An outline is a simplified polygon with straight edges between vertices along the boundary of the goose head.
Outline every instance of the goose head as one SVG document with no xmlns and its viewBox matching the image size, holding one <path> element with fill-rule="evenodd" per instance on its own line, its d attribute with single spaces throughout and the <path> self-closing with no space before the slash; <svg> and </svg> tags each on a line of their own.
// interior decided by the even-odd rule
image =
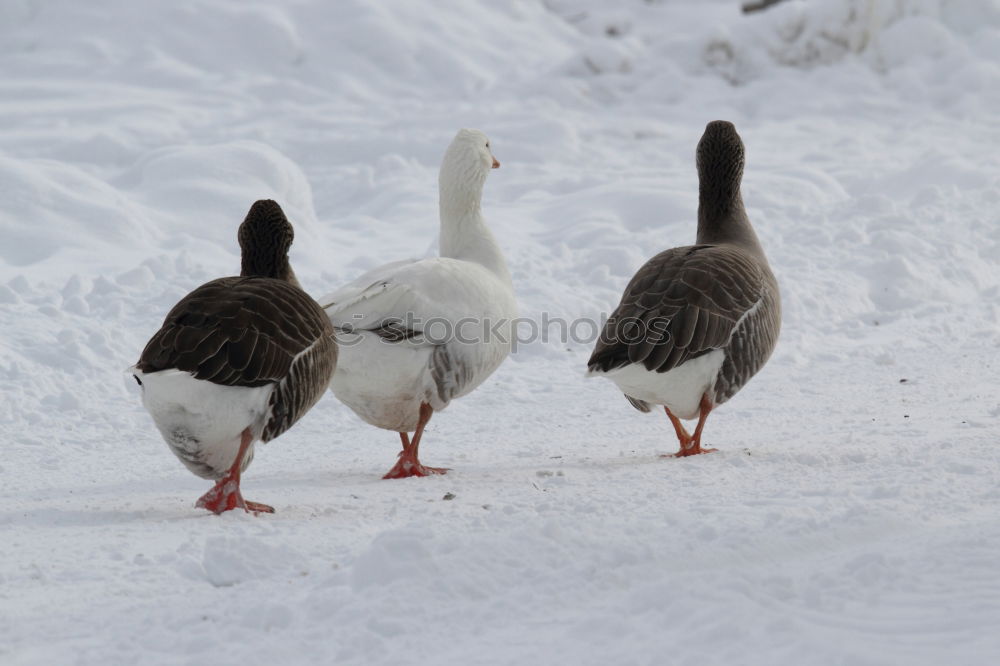
<svg viewBox="0 0 1000 666">
<path fill-rule="evenodd" d="M 245 277 L 266 277 L 287 280 L 298 285 L 289 263 L 288 252 L 294 238 L 294 231 L 278 203 L 272 200 L 258 200 L 252 206 L 238 230 L 238 239 L 241 250 L 241 275 Z"/>
<path fill-rule="evenodd" d="M 440 167 L 439 180 L 442 208 L 478 208 L 483 186 L 490 169 L 499 168 L 500 164 L 491 151 L 489 138 L 481 131 L 473 129 L 460 129 L 448 148 Z"/>
<path fill-rule="evenodd" d="M 696 158 L 697 168 L 702 192 L 710 191 L 727 196 L 738 195 L 740 182 L 742 178 L 745 160 L 744 145 L 732 122 L 718 120 L 709 122 L 697 147 Z"/>
</svg>

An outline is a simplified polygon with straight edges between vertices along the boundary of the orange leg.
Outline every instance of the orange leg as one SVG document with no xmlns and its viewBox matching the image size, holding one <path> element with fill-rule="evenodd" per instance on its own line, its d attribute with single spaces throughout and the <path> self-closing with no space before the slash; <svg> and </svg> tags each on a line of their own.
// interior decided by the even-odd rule
<svg viewBox="0 0 1000 666">
<path fill-rule="evenodd" d="M 688 434 L 678 419 L 667 409 L 667 413 L 675 429 L 681 447 L 678 452 L 667 457 L 682 457 L 718 451 L 713 448 L 701 448 L 700 442 L 703 429 L 708 416 L 713 407 L 706 394 L 701 398 L 699 420 L 693 435 Z"/>
<path fill-rule="evenodd" d="M 692 437 L 687 431 L 679 419 L 670 411 L 668 407 L 664 406 L 665 411 L 673 426 L 677 437 L 681 445 L 682 450 L 688 446 Z"/>
<path fill-rule="evenodd" d="M 421 464 L 418 457 L 419 446 L 425 426 L 433 414 L 433 410 L 429 404 L 421 403 L 417 428 L 411 441 L 406 433 L 399 433 L 403 447 L 396 465 L 382 478 L 387 479 L 405 478 L 412 476 L 428 476 L 432 474 L 445 474 L 449 468 L 440 468 L 428 467 Z"/>
<path fill-rule="evenodd" d="M 196 503 L 196 507 L 203 508 L 218 514 L 237 508 L 241 508 L 248 512 L 259 513 L 274 513 L 273 507 L 263 504 L 244 500 L 240 491 L 241 468 L 245 454 L 252 440 L 252 436 L 248 427 L 241 433 L 241 444 L 235 460 L 227 474 L 216 482 L 215 486 L 199 499 Z"/>
</svg>

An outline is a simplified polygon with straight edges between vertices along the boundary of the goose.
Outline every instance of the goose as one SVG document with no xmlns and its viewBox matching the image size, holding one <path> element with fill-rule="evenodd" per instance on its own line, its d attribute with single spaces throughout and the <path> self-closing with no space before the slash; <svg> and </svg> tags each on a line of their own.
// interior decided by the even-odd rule
<svg viewBox="0 0 1000 666">
<path fill-rule="evenodd" d="M 187 294 L 169 311 L 161 328 L 148 342 L 131 372 L 142 391 L 142 402 L 170 449 L 193 474 L 216 483 L 195 505 L 218 514 L 238 507 L 252 513 L 274 513 L 272 506 L 244 500 L 240 490 L 241 475 L 252 461 L 255 441 L 269 442 L 295 424 L 324 394 L 336 365 L 337 348 L 332 327 L 319 305 L 302 290 L 289 263 L 288 254 L 294 232 L 278 203 L 268 199 L 255 202 L 237 232 L 243 261 L 240 276 L 215 279 Z"/>
<path fill-rule="evenodd" d="M 700 447 L 703 430 L 709 413 L 737 393 L 764 365 L 774 349 L 780 328 L 781 311 L 778 285 L 745 210 L 740 189 L 745 159 L 744 145 L 732 122 L 714 121 L 708 124 L 695 152 L 700 185 L 696 245 L 673 248 L 656 255 L 638 270 L 625 290 L 620 303 L 605 324 L 588 364 L 588 376 L 603 376 L 614 382 L 633 406 L 643 412 L 651 412 L 651 404 L 663 406 L 681 446 L 674 456 L 683 457 L 717 450 Z M 679 419 L 699 418 L 693 434 L 689 434 Z"/>
<path fill-rule="evenodd" d="M 398 432 L 403 447 L 396 463 L 383 479 L 443 474 L 449 470 L 422 465 L 417 456 L 423 433 L 433 413 L 445 409 L 451 401 L 471 392 L 496 370 L 511 351 L 512 322 L 518 314 L 510 274 L 502 254 L 481 213 L 481 194 L 489 171 L 501 166 L 491 151 L 489 138 L 479 130 L 461 129 L 445 153 L 439 172 L 440 256 L 416 261 L 396 261 L 375 269 L 320 300 L 338 334 L 341 356 L 330 386 L 335 396 L 366 422 L 377 427 Z"/>
</svg>

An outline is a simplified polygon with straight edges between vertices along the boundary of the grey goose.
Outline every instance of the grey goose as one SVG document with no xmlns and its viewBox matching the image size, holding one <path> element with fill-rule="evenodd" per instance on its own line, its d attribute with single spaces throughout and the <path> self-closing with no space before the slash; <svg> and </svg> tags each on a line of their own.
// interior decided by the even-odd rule
<svg viewBox="0 0 1000 666">
<path fill-rule="evenodd" d="M 663 251 L 641 267 L 627 286 L 620 303 L 606 323 L 588 363 L 588 375 L 602 375 L 613 381 L 635 408 L 648 413 L 652 404 L 662 405 L 673 426 L 681 447 L 675 456 L 687 456 L 714 450 L 701 447 L 702 432 L 709 413 L 737 393 L 769 359 L 779 334 L 781 310 L 778 285 L 745 210 L 740 190 L 745 158 L 743 142 L 731 122 L 715 121 L 708 124 L 696 150 L 699 181 L 697 244 Z M 698 417 L 694 433 L 690 435 L 679 420 Z"/>
<path fill-rule="evenodd" d="M 171 309 L 158 332 L 148 341 L 137 364 L 130 369 L 142 389 L 142 401 L 171 450 L 194 474 L 217 482 L 195 505 L 218 514 L 231 509 L 273 513 L 273 507 L 242 499 L 240 477 L 253 458 L 254 442 L 274 440 L 301 418 L 324 395 L 336 365 L 337 349 L 332 326 L 320 306 L 302 290 L 287 260 L 294 232 L 278 203 L 262 199 L 253 205 L 237 232 L 243 258 L 240 276 L 215 279 L 191 291 Z"/>
</svg>

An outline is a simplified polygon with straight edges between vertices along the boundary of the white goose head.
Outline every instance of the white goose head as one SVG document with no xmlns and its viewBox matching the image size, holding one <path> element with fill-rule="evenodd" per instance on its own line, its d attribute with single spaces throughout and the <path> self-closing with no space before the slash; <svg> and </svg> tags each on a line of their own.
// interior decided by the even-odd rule
<svg viewBox="0 0 1000 666">
<path fill-rule="evenodd" d="M 439 241 L 441 256 L 476 262 L 491 270 L 509 284 L 510 276 L 500 249 L 482 218 L 481 207 L 482 190 L 487 176 L 491 169 L 500 167 L 499 163 L 492 153 L 489 138 L 481 131 L 470 129 L 460 129 L 444 155 L 439 174 L 439 197 L 441 229 Z"/>
<path fill-rule="evenodd" d="M 440 168 L 439 177 L 440 201 L 442 214 L 463 216 L 478 213 L 483 186 L 490 169 L 501 166 L 491 151 L 489 139 L 483 132 L 473 129 L 461 129 L 456 135 L 446 152 Z"/>
</svg>

